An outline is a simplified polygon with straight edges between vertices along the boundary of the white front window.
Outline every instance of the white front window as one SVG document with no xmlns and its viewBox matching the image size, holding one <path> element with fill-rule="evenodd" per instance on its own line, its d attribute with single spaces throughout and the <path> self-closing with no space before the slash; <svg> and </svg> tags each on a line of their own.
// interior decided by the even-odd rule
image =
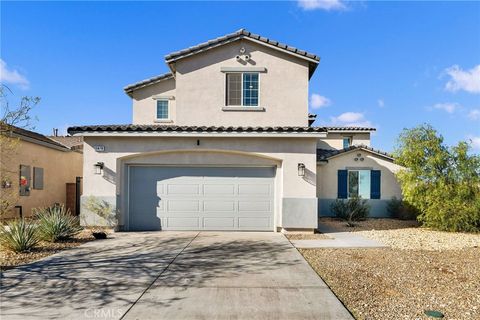
<svg viewBox="0 0 480 320">
<path fill-rule="evenodd" d="M 157 104 L 156 117 L 158 120 L 165 120 L 169 119 L 168 100 L 157 100 Z"/>
<path fill-rule="evenodd" d="M 356 197 L 360 197 L 364 199 L 370 199 L 371 188 L 370 184 L 371 176 L 370 170 L 348 170 L 348 197 L 351 198 Z"/>
<path fill-rule="evenodd" d="M 226 73 L 226 105 L 229 106 L 247 106 L 245 107 L 253 106 L 257 107 L 259 98 L 259 73 L 254 73 L 249 72 L 247 73 Z"/>
</svg>

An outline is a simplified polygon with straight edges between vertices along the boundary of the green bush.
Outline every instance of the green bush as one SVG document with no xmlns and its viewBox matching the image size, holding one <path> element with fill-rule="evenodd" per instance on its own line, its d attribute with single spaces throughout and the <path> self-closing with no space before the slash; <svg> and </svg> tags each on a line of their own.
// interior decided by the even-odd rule
<svg viewBox="0 0 480 320">
<path fill-rule="evenodd" d="M 38 226 L 38 231 L 40 239 L 51 242 L 56 242 L 60 240 L 64 240 L 70 238 L 82 230 L 82 228 L 79 224 L 79 219 L 71 215 L 69 209 L 66 209 L 64 205 L 57 206 L 35 209 Z"/>
<path fill-rule="evenodd" d="M 359 221 L 364 220 L 369 216 L 370 207 L 367 203 L 367 200 L 363 199 L 359 197 L 355 197 L 347 200 L 338 199 L 331 204 L 331 209 L 334 214 L 339 218 L 347 221 L 352 226 L 354 221 Z"/>
<path fill-rule="evenodd" d="M 415 220 L 419 214 L 418 210 L 410 204 L 395 197 L 392 197 L 387 204 L 387 211 L 391 217 L 402 220 Z"/>
<path fill-rule="evenodd" d="M 460 142 L 456 145 L 450 147 L 445 144 L 442 136 L 429 125 L 422 125 L 412 129 L 405 129 L 400 136 L 395 152 L 395 162 L 404 168 L 395 173 L 401 186 L 403 199 L 418 209 L 420 213 L 417 218 L 424 226 L 445 231 L 480 232 L 480 155 L 471 152 L 471 145 L 466 142 Z"/>
<path fill-rule="evenodd" d="M 1 246 L 8 250 L 16 252 L 23 252 L 31 250 L 39 241 L 36 225 L 31 222 L 21 219 L 17 219 L 9 222 L 5 225 L 0 225 L 0 242 Z"/>
</svg>

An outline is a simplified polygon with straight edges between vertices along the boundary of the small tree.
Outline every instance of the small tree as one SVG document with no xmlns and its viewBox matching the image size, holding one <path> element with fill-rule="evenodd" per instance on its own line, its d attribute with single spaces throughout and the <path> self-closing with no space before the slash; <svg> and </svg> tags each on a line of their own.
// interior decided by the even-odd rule
<svg viewBox="0 0 480 320">
<path fill-rule="evenodd" d="M 397 177 L 401 185 L 404 200 L 419 210 L 418 220 L 426 226 L 447 231 L 480 231 L 480 156 L 473 154 L 469 154 L 469 145 L 465 142 L 460 142 L 455 146 L 450 148 L 445 145 L 442 136 L 429 125 L 425 124 L 412 129 L 405 129 L 400 135 L 395 152 L 396 163 L 406 168 L 397 172 Z"/>
<path fill-rule="evenodd" d="M 0 217 L 6 213 L 11 211 L 13 207 L 18 200 L 18 189 L 13 187 L 12 188 L 14 179 L 18 179 L 16 171 L 18 167 L 11 167 L 15 165 L 12 160 L 14 159 L 19 145 L 19 139 L 13 136 L 13 126 L 31 130 L 33 120 L 30 114 L 33 107 L 35 107 L 40 101 L 40 97 L 31 97 L 23 96 L 17 106 L 12 107 L 9 102 L 8 95 L 11 91 L 8 87 L 2 84 L 0 87 L 0 106 L 1 110 L 0 117 L 0 182 Z"/>
</svg>

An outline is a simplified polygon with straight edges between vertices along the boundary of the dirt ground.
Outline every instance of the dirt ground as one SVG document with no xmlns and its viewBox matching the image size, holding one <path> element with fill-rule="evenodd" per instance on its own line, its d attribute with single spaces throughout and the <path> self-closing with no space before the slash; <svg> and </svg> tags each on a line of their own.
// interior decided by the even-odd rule
<svg viewBox="0 0 480 320">
<path fill-rule="evenodd" d="M 75 247 L 87 242 L 94 240 L 90 231 L 83 231 L 71 239 L 59 242 L 53 243 L 42 241 L 33 249 L 29 252 L 17 253 L 12 252 L 0 247 L 0 269 L 3 270 L 9 269 L 14 267 L 32 262 L 66 249 Z"/>
<path fill-rule="evenodd" d="M 334 219 L 322 219 L 321 222 L 338 231 L 350 231 L 381 242 L 390 246 L 389 248 L 325 249 L 298 249 L 316 271 L 327 283 L 357 319 L 433 319 L 425 315 L 425 310 L 434 310 L 442 312 L 446 319 L 480 319 L 480 234 L 474 234 L 438 232 L 418 227 L 417 222 L 388 219 L 371 219 L 360 223 L 354 228 L 347 227 L 345 223 Z"/>
</svg>

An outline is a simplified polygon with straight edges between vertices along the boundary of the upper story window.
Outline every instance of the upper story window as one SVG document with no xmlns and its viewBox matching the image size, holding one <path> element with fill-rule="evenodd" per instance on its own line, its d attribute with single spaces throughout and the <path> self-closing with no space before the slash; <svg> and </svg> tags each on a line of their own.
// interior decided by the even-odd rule
<svg viewBox="0 0 480 320">
<path fill-rule="evenodd" d="M 157 110 L 156 114 L 157 120 L 165 120 L 169 119 L 169 115 L 168 100 L 157 100 Z"/>
<path fill-rule="evenodd" d="M 352 137 L 343 137 L 343 148 L 349 148 L 352 144 Z"/>
<path fill-rule="evenodd" d="M 258 106 L 259 88 L 259 73 L 226 73 L 226 106 Z"/>
</svg>

